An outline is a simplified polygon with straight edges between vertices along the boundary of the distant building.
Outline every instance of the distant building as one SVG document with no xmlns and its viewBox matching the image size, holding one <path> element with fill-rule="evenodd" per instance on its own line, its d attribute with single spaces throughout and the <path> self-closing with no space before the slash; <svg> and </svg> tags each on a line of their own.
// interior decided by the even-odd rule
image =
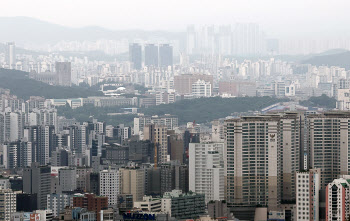
<svg viewBox="0 0 350 221">
<path fill-rule="evenodd" d="M 183 95 L 191 94 L 192 92 L 192 85 L 199 80 L 202 80 L 206 82 L 210 82 L 210 85 L 213 85 L 213 75 L 197 74 L 181 74 L 183 75 L 178 75 L 174 76 L 174 88 L 178 94 Z"/>
<path fill-rule="evenodd" d="M 134 43 L 129 45 L 129 61 L 134 64 L 133 65 L 134 69 L 139 70 L 142 68 L 142 49 L 141 45 Z"/>
<path fill-rule="evenodd" d="M 157 46 L 153 44 L 146 44 L 145 47 L 145 66 L 149 66 L 158 67 L 158 46 Z"/>
<path fill-rule="evenodd" d="M 212 93 L 212 84 L 211 86 L 210 82 L 206 82 L 202 80 L 198 80 L 192 84 L 192 95 L 196 97 L 211 97 Z"/>
<path fill-rule="evenodd" d="M 159 46 L 159 66 L 161 67 L 165 67 L 172 66 L 173 64 L 173 47 L 168 44 L 163 44 Z"/>
<path fill-rule="evenodd" d="M 69 62 L 56 62 L 55 66 L 56 72 L 58 79 L 58 85 L 63 86 L 71 86 L 72 82 L 71 81 L 71 63 Z"/>
<path fill-rule="evenodd" d="M 6 58 L 6 63 L 9 67 L 9 69 L 16 69 L 16 50 L 15 43 L 13 42 L 8 42 L 6 45 L 6 55 L 5 60 Z"/>
</svg>

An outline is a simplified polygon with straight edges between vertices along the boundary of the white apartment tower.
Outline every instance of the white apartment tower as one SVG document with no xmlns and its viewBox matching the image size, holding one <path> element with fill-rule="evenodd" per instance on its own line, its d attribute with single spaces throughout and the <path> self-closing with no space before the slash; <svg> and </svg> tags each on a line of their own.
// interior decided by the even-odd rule
<svg viewBox="0 0 350 221">
<path fill-rule="evenodd" d="M 346 220 L 349 218 L 350 212 L 350 181 L 347 176 L 347 179 L 343 178 L 336 179 L 327 185 L 326 190 L 326 221 L 341 221 Z"/>
<path fill-rule="evenodd" d="M 4 190 L 0 190 L 0 220 L 10 221 L 11 219 L 11 215 L 16 212 L 16 193 L 9 189 L 2 189 Z"/>
<path fill-rule="evenodd" d="M 224 143 L 190 143 L 189 150 L 189 190 L 201 194 L 205 194 L 205 199 L 206 203 L 212 200 L 224 200 L 225 196 L 224 157 Z"/>
<path fill-rule="evenodd" d="M 106 170 L 100 171 L 100 195 L 103 196 L 107 196 L 109 205 L 117 205 L 118 195 L 120 191 L 120 178 L 119 171 L 110 169 Z"/>
<path fill-rule="evenodd" d="M 319 202 L 320 180 L 320 170 L 316 169 L 311 169 L 306 172 L 297 172 L 296 177 L 296 211 L 295 216 L 298 221 L 315 221 L 319 220 Z"/>
</svg>

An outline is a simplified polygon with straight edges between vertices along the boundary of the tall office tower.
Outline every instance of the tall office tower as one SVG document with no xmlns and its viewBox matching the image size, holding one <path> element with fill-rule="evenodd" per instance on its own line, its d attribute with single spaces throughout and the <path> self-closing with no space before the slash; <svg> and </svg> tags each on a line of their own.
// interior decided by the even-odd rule
<svg viewBox="0 0 350 221">
<path fill-rule="evenodd" d="M 59 187 L 59 191 L 60 193 L 62 192 L 73 191 L 77 189 L 77 185 L 76 180 L 77 182 L 77 175 L 75 166 L 70 168 L 62 168 L 58 170 Z"/>
<path fill-rule="evenodd" d="M 121 179 L 121 194 L 129 194 L 133 195 L 133 200 L 136 201 L 141 201 L 145 193 L 145 189 L 144 184 L 145 176 L 144 169 L 132 168 L 120 168 L 119 171 Z"/>
<path fill-rule="evenodd" d="M 349 145 L 349 130 L 350 114 L 347 112 L 328 112 L 328 113 L 308 115 L 306 123 L 307 129 L 307 148 L 309 152 L 308 156 L 309 168 L 316 168 L 321 169 L 321 189 L 324 189 L 328 183 L 330 183 L 341 175 L 345 175 L 349 173 L 349 167 L 348 163 L 350 150 Z"/>
<path fill-rule="evenodd" d="M 157 46 L 153 44 L 149 44 L 145 45 L 145 66 L 149 66 L 158 67 L 158 46 Z"/>
<path fill-rule="evenodd" d="M 49 166 L 40 166 L 39 163 L 32 163 L 31 167 L 29 168 L 24 168 L 23 171 L 23 193 L 37 194 L 37 208 L 40 209 L 45 209 L 47 205 L 47 195 L 50 194 L 51 186 L 51 180 L 50 178 L 51 174 L 51 170 Z"/>
<path fill-rule="evenodd" d="M 9 189 L 2 189 L 4 190 L 0 190 L 0 220 L 10 221 L 11 219 L 11 215 L 13 215 L 16 211 L 16 193 Z"/>
<path fill-rule="evenodd" d="M 320 179 L 320 170 L 316 169 L 311 169 L 307 172 L 297 172 L 296 177 L 296 219 L 302 221 L 315 221 L 319 220 L 319 201 Z"/>
<path fill-rule="evenodd" d="M 349 218 L 350 212 L 350 207 L 349 209 L 350 202 L 349 198 L 350 190 L 350 180 L 345 178 L 340 178 L 334 180 L 327 185 L 325 189 L 326 191 L 326 221 L 339 221 L 346 220 Z"/>
<path fill-rule="evenodd" d="M 15 43 L 13 42 L 8 42 L 6 46 L 6 62 L 9 67 L 9 69 L 15 69 L 16 67 L 16 56 Z"/>
<path fill-rule="evenodd" d="M 137 70 L 140 70 L 142 67 L 142 48 L 140 44 L 134 43 L 129 45 L 129 61 L 133 63 L 133 68 Z"/>
<path fill-rule="evenodd" d="M 292 113 L 288 114 L 270 115 L 263 115 L 230 120 L 225 121 L 225 150 L 227 154 L 226 164 L 227 176 L 227 199 L 229 203 L 244 205 L 265 205 L 272 209 L 277 207 L 280 203 L 281 199 L 292 199 L 295 194 L 295 189 L 294 185 L 295 180 L 294 173 L 299 170 L 299 153 L 301 144 L 300 141 L 300 130 L 299 115 Z M 255 177 L 250 175 L 255 173 Z"/>
<path fill-rule="evenodd" d="M 99 175 L 100 179 L 100 195 L 109 197 L 108 198 L 108 204 L 111 205 L 116 206 L 118 202 L 118 195 L 120 192 L 120 179 L 119 172 L 120 171 L 108 169 L 110 170 L 106 170 L 100 171 Z"/>
<path fill-rule="evenodd" d="M 71 86 L 72 82 L 71 81 L 71 63 L 69 62 L 56 62 L 55 67 L 58 81 L 58 85 L 63 86 Z"/>
<path fill-rule="evenodd" d="M 7 112 L 9 113 L 5 113 L 5 128 L 4 126 L 5 141 L 13 142 L 19 140 L 23 137 L 23 129 L 25 121 L 25 114 L 17 112 Z"/>
<path fill-rule="evenodd" d="M 224 200 L 225 196 L 225 182 L 224 159 L 224 143 L 191 143 L 189 149 L 189 190 L 197 193 L 204 194 L 206 203 L 213 200 Z"/>
<path fill-rule="evenodd" d="M 159 66 L 161 67 L 165 67 L 172 66 L 173 64 L 173 47 L 168 44 L 163 44 L 159 46 Z"/>
</svg>

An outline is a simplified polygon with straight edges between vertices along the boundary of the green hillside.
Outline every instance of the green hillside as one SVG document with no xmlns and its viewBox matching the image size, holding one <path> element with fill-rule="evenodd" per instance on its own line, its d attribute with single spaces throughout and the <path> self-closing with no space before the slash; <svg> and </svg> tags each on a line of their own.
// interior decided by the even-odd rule
<svg viewBox="0 0 350 221">
<path fill-rule="evenodd" d="M 50 85 L 30 79 L 29 79 L 28 75 L 29 73 L 21 71 L 5 69 L 0 69 L 0 88 L 10 89 L 11 93 L 12 94 L 16 95 L 20 98 L 27 99 L 31 96 L 40 96 L 44 97 L 48 99 L 53 98 L 65 98 L 86 97 L 91 96 L 104 95 L 100 92 L 96 91 L 90 89 L 77 86 L 70 87 L 54 86 Z"/>
</svg>

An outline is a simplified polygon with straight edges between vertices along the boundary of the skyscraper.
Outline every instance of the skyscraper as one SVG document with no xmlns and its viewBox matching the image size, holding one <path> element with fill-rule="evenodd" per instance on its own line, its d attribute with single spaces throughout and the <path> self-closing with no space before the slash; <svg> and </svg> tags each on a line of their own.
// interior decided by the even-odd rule
<svg viewBox="0 0 350 221">
<path fill-rule="evenodd" d="M 58 81 L 58 85 L 63 86 L 71 86 L 71 63 L 69 62 L 56 62 L 55 67 Z"/>
<path fill-rule="evenodd" d="M 159 63 L 160 67 L 165 67 L 172 66 L 173 64 L 173 47 L 168 44 L 163 44 L 159 46 Z"/>
<path fill-rule="evenodd" d="M 129 45 L 129 61 L 133 63 L 133 65 L 134 69 L 139 70 L 142 68 L 142 48 L 140 44 L 134 43 Z"/>
<path fill-rule="evenodd" d="M 9 69 L 15 69 L 16 67 L 16 60 L 15 43 L 13 42 L 8 42 L 6 46 L 7 46 L 6 49 L 6 62 L 9 67 Z"/>
<path fill-rule="evenodd" d="M 349 144 L 350 116 L 349 112 L 328 112 L 328 113 L 309 115 L 307 118 L 307 146 L 309 153 L 309 167 L 321 169 L 321 189 L 324 189 L 328 183 L 330 183 L 341 175 L 345 175 L 349 173 L 350 165 L 348 164 L 350 151 Z"/>
<path fill-rule="evenodd" d="M 157 46 L 153 44 L 149 44 L 145 45 L 145 66 L 149 66 L 158 67 L 158 46 Z"/>
<path fill-rule="evenodd" d="M 51 183 L 50 174 L 51 176 L 51 171 L 50 167 L 46 166 L 41 166 L 40 167 L 38 163 L 32 163 L 32 166 L 29 168 L 24 168 L 23 173 L 23 193 L 37 194 L 37 198 L 38 208 L 41 209 L 45 209 L 47 205 L 47 195 L 50 194 Z"/>
</svg>

